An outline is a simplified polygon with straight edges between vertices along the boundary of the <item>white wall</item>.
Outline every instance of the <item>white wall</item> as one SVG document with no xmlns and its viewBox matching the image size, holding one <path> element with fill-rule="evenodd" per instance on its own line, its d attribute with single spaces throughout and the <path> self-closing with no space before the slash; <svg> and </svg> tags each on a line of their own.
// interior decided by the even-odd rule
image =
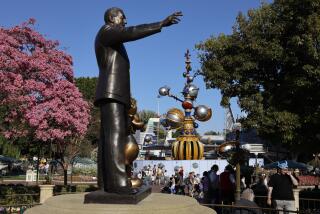
<svg viewBox="0 0 320 214">
<path fill-rule="evenodd" d="M 184 170 L 184 176 L 185 176 L 190 172 L 195 172 L 195 174 L 199 174 L 202 176 L 203 172 L 205 171 L 209 171 L 213 164 L 218 164 L 219 168 L 218 174 L 220 174 L 228 164 L 227 160 L 223 159 L 224 160 L 135 160 L 133 165 L 134 167 L 134 172 L 137 172 L 143 169 L 144 166 L 148 166 L 149 164 L 152 168 L 155 164 L 157 167 L 160 162 L 162 164 L 166 167 L 164 167 L 167 171 L 167 176 L 170 176 L 174 174 L 174 171 L 175 167 L 180 167 L 182 166 Z M 255 160 L 254 158 L 249 160 L 249 165 L 253 166 L 255 164 Z M 263 165 L 263 159 L 257 159 L 260 166 Z"/>
</svg>

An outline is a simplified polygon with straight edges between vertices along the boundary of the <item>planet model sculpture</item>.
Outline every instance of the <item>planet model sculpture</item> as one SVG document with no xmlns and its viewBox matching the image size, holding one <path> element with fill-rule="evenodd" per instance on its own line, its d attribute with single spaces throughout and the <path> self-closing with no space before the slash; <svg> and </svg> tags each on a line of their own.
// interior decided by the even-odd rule
<svg viewBox="0 0 320 214">
<path fill-rule="evenodd" d="M 176 129 L 181 135 L 177 139 L 172 145 L 172 156 L 177 160 L 192 160 L 203 159 L 204 147 L 199 138 L 196 134 L 196 128 L 198 128 L 198 123 L 195 122 L 196 120 L 204 122 L 209 120 L 212 115 L 212 111 L 209 107 L 204 105 L 194 106 L 194 102 L 198 95 L 199 89 L 193 82 L 193 81 L 197 74 L 191 75 L 190 73 L 191 69 L 192 71 L 189 51 L 188 49 L 185 55 L 186 61 L 186 71 L 182 74 L 186 81 L 182 92 L 184 99 L 181 99 L 174 95 L 170 93 L 170 87 L 166 86 L 159 88 L 159 96 L 167 96 L 172 98 L 180 102 L 182 107 L 184 111 L 174 108 L 170 109 L 160 120 L 161 124 L 168 129 Z"/>
</svg>

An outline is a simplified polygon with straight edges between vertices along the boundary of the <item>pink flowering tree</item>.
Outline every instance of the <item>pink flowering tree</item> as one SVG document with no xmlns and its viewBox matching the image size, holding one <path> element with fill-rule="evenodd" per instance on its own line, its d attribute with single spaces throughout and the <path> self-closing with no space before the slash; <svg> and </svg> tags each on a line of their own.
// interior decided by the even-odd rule
<svg viewBox="0 0 320 214">
<path fill-rule="evenodd" d="M 83 98 L 77 87 L 75 86 L 74 81 L 71 56 L 58 49 L 59 43 L 56 41 L 49 40 L 33 29 L 34 19 L 30 19 L 29 21 L 20 25 L 7 29 L 0 27 L 0 134 L 13 143 L 18 142 L 21 138 L 29 140 L 24 142 L 28 145 L 41 144 L 41 146 L 52 144 L 66 145 L 75 141 L 74 139 L 80 139 L 86 132 L 89 121 L 89 107 L 87 102 Z"/>
</svg>

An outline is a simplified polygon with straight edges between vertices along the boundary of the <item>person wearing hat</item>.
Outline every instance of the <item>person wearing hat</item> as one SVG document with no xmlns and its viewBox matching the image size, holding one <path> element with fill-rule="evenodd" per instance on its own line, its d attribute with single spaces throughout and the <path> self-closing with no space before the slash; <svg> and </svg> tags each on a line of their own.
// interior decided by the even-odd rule
<svg viewBox="0 0 320 214">
<path fill-rule="evenodd" d="M 293 187 L 298 185 L 299 180 L 295 177 L 292 175 L 290 171 L 288 171 L 288 166 L 287 161 L 279 161 L 277 166 L 278 170 L 278 172 L 270 177 L 270 179 L 268 183 L 268 195 L 267 204 L 269 205 L 274 204 L 277 210 L 295 211 L 294 198 L 293 191 Z"/>
</svg>

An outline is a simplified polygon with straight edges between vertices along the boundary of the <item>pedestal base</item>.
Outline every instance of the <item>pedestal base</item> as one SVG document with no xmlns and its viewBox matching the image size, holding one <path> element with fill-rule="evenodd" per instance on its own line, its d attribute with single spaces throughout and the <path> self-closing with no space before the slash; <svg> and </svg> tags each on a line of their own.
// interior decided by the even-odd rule
<svg viewBox="0 0 320 214">
<path fill-rule="evenodd" d="M 153 193 L 146 198 L 135 205 L 125 204 L 83 204 L 85 194 L 73 194 L 57 196 L 50 198 L 42 205 L 37 206 L 26 210 L 25 214 L 87 214 L 91 213 L 98 214 L 184 214 L 188 213 L 197 214 L 217 214 L 214 210 L 207 207 L 201 206 L 196 200 L 191 197 L 158 193 Z"/>
<path fill-rule="evenodd" d="M 120 194 L 104 192 L 103 190 L 100 190 L 88 193 L 84 196 L 84 203 L 108 204 L 136 204 L 151 194 L 151 187 L 143 186 L 139 188 L 137 193 L 133 194 Z"/>
</svg>

